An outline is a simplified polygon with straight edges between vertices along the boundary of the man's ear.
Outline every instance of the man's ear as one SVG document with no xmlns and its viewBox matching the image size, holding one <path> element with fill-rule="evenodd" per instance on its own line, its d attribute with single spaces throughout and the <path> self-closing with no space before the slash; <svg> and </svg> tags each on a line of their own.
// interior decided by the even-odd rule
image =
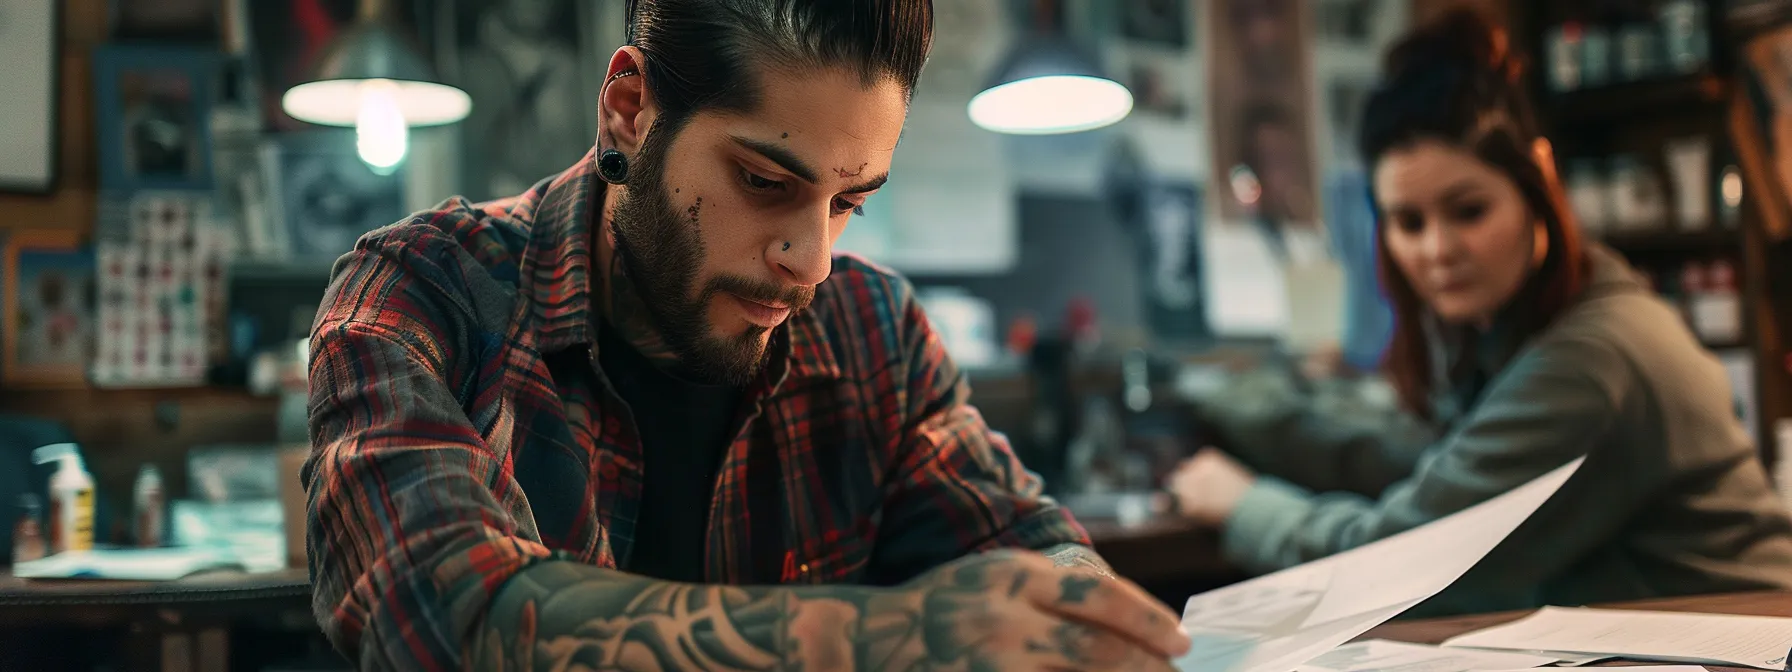
<svg viewBox="0 0 1792 672">
<path fill-rule="evenodd" d="M 614 148 L 631 155 L 637 152 L 656 114 L 654 105 L 644 75 L 645 56 L 637 47 L 625 46 L 618 49 L 612 56 L 599 97 L 600 141 L 604 148 Z"/>
</svg>

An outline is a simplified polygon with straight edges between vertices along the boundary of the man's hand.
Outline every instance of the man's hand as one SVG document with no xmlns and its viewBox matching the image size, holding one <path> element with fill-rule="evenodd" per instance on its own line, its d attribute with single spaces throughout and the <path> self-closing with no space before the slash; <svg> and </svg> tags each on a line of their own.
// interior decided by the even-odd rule
<svg viewBox="0 0 1792 672">
<path fill-rule="evenodd" d="M 1234 459 L 1214 448 L 1204 448 L 1193 457 L 1183 462 L 1169 478 L 1169 488 L 1175 496 L 1178 513 L 1201 524 L 1216 527 L 1223 525 L 1256 480 L 1256 475 Z"/>
<path fill-rule="evenodd" d="M 894 628 L 914 628 L 924 633 L 919 638 L 901 638 L 918 644 L 882 660 L 874 669 L 917 669 L 961 665 L 974 669 L 1027 670 L 1171 670 L 1170 659 L 1187 651 L 1189 640 L 1179 629 L 1177 616 L 1129 581 L 1101 576 L 1087 566 L 1058 566 L 1043 554 L 1014 551 L 999 551 L 968 557 L 939 568 L 899 588 L 896 602 L 869 610 L 861 638 Z"/>
</svg>

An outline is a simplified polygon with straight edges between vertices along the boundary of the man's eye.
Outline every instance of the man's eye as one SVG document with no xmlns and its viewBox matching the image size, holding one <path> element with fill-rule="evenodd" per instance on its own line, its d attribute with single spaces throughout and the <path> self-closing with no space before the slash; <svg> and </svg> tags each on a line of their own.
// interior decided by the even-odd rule
<svg viewBox="0 0 1792 672">
<path fill-rule="evenodd" d="M 850 212 L 855 215 L 860 216 L 864 216 L 864 206 L 861 204 L 856 204 L 848 200 L 841 198 L 836 198 L 833 207 L 836 215 Z"/>
<path fill-rule="evenodd" d="M 763 177 L 743 168 L 741 171 L 741 179 L 744 185 L 751 190 L 765 192 L 774 191 L 783 187 L 783 182 Z"/>
</svg>

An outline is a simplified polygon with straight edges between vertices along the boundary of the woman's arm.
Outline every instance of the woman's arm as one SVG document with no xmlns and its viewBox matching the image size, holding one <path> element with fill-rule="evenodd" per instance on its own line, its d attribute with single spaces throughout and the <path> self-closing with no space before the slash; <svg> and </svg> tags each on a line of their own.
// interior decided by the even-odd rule
<svg viewBox="0 0 1792 672">
<path fill-rule="evenodd" d="M 1378 499 L 1335 493 L 1318 494 L 1275 478 L 1261 478 L 1251 487 L 1226 521 L 1224 548 L 1231 560 L 1257 572 L 1276 570 L 1347 550 L 1444 517 L 1507 491 L 1587 453 L 1617 430 L 1630 385 L 1628 366 L 1613 348 L 1599 343 L 1559 341 L 1538 345 L 1503 371 L 1468 418 L 1421 457 L 1412 476 L 1389 487 Z M 1575 490 L 1571 497 L 1557 496 L 1551 509 L 1565 517 L 1538 514 L 1539 524 L 1522 528 L 1538 552 L 1525 563 L 1505 569 L 1534 578 L 1512 583 L 1533 585 L 1610 539 L 1630 516 L 1646 486 L 1599 473 L 1604 465 L 1596 454 L 1563 491 Z"/>
<path fill-rule="evenodd" d="M 1315 492 L 1342 491 L 1372 497 L 1412 474 L 1419 457 L 1436 436 L 1414 418 L 1389 412 L 1357 416 L 1334 412 L 1313 396 L 1289 393 L 1265 403 L 1246 409 L 1217 398 L 1194 404 L 1193 413 L 1203 429 L 1215 433 L 1226 451 L 1254 470 Z"/>
</svg>

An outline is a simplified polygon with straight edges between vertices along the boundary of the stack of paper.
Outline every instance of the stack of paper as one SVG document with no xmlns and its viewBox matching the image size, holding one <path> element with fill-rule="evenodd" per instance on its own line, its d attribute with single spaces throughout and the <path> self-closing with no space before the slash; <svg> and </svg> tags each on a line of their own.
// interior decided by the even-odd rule
<svg viewBox="0 0 1792 672">
<path fill-rule="evenodd" d="M 1779 671 L 1787 669 L 1788 648 L 1792 646 L 1792 618 L 1547 607 L 1517 622 L 1478 631 L 1449 640 L 1444 645 L 1488 649 L 1547 649 L 1655 661 L 1740 666 Z"/>
<path fill-rule="evenodd" d="M 154 581 L 174 580 L 203 571 L 222 569 L 242 569 L 241 564 L 227 554 L 208 548 L 157 548 L 153 549 L 115 549 L 65 552 L 39 559 L 15 564 L 11 573 L 18 578 L 47 579 L 64 579 L 73 578 Z"/>
<path fill-rule="evenodd" d="M 1298 668 L 1295 672 L 1471 672 L 1479 670 L 1517 670 L 1541 667 L 1559 662 L 1557 658 L 1515 653 L 1447 648 L 1379 640 L 1372 640 L 1340 646 Z"/>
<path fill-rule="evenodd" d="M 1182 624 L 1195 643 L 1189 653 L 1175 661 L 1181 672 L 1286 672 L 1352 639 L 1444 589 L 1472 567 L 1544 503 L 1576 472 L 1582 462 L 1578 459 L 1527 484 L 1451 516 L 1359 548 L 1252 580 L 1192 597 L 1186 604 Z"/>
</svg>

